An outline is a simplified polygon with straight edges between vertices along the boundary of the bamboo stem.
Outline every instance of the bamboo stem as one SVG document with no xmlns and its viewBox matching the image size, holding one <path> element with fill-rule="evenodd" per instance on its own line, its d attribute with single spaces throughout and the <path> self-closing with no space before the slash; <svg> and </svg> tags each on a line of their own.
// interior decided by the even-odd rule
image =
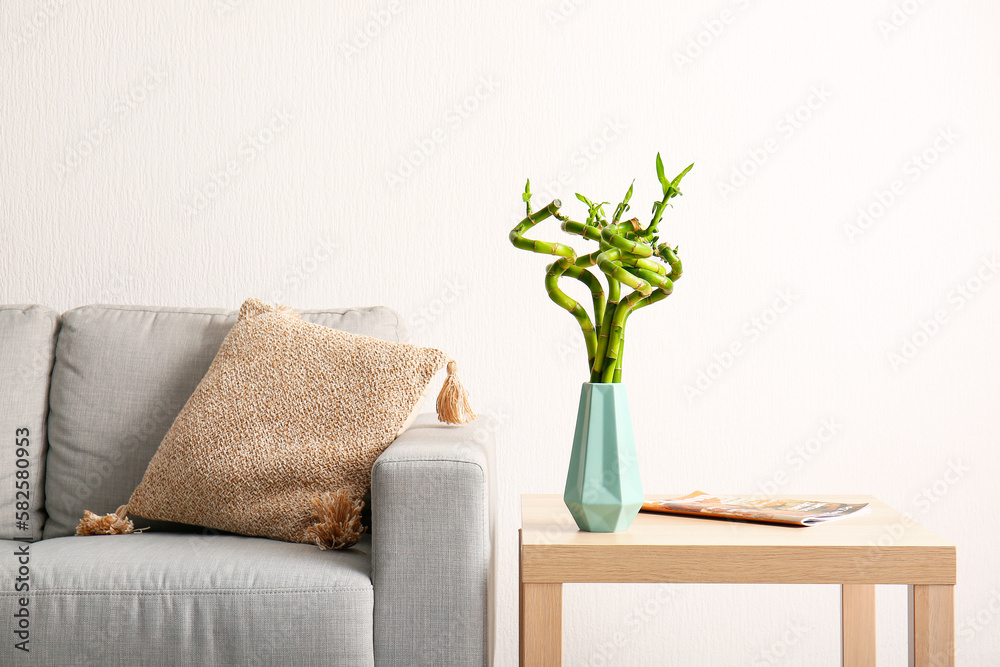
<svg viewBox="0 0 1000 667">
<path fill-rule="evenodd" d="M 585 237 L 586 239 L 601 242 L 601 230 L 597 227 L 574 221 L 567 218 L 562 220 L 561 229 L 569 233 Z"/>
<path fill-rule="evenodd" d="M 559 278 L 569 269 L 575 269 L 585 275 L 589 275 L 596 283 L 596 278 L 591 274 L 573 266 L 574 258 L 563 257 L 548 266 L 545 279 L 546 290 L 551 300 L 569 312 L 578 322 L 584 335 L 588 356 L 588 367 L 592 366 L 596 354 L 597 344 L 596 332 L 590 318 L 583 307 L 559 288 L 558 283 Z M 603 289 L 598 281 L 596 285 L 597 293 L 592 292 L 596 307 L 598 299 L 603 310 Z"/>
<path fill-rule="evenodd" d="M 653 250 L 647 245 L 639 241 L 627 238 L 610 227 L 606 227 L 601 232 L 602 240 L 607 243 L 636 257 L 649 257 L 653 254 Z M 623 225 L 628 223 L 620 223 Z"/>
<path fill-rule="evenodd" d="M 556 214 L 562 203 L 557 199 L 544 208 L 525 217 L 509 234 L 509 238 L 513 245 L 518 248 L 538 253 L 555 255 L 576 258 L 575 251 L 570 247 L 560 243 L 527 239 L 523 235 L 533 227 L 544 220 Z"/>
<path fill-rule="evenodd" d="M 617 248 L 611 248 L 601 253 L 598 257 L 598 267 L 611 278 L 630 287 L 646 296 L 651 293 L 652 287 L 646 282 L 638 278 L 629 272 L 623 265 L 621 261 L 622 251 Z"/>
<path fill-rule="evenodd" d="M 621 335 L 619 346 L 619 357 L 616 361 L 615 369 L 612 382 L 617 383 L 621 383 L 625 338 L 624 329 Z"/>
<path fill-rule="evenodd" d="M 588 369 L 593 365 L 597 347 L 597 342 L 595 328 L 584 308 L 559 288 L 558 280 L 564 274 L 581 281 L 590 288 L 595 310 L 595 318 L 604 314 L 604 298 L 603 287 L 598 279 L 589 271 L 574 266 L 577 259 L 575 251 L 569 246 L 559 243 L 528 239 L 523 235 L 537 224 L 550 217 L 565 218 L 558 213 L 561 202 L 557 199 L 541 210 L 531 213 L 530 194 L 526 185 L 525 203 L 528 214 L 510 233 L 509 237 L 512 243 L 516 247 L 538 253 L 555 255 L 560 258 L 548 266 L 545 278 L 546 291 L 551 300 L 569 312 L 577 321 L 584 336 L 588 355 Z"/>
<path fill-rule="evenodd" d="M 589 207 L 586 223 L 576 222 L 560 212 L 561 202 L 557 199 L 538 211 L 531 211 L 530 181 L 526 183 L 523 199 L 527 215 L 509 234 L 510 241 L 518 248 L 557 257 L 546 269 L 545 286 L 550 299 L 573 316 L 577 321 L 585 338 L 591 382 L 621 382 L 626 324 L 632 312 L 663 299 L 672 293 L 674 283 L 681 277 L 683 269 L 675 248 L 657 241 L 656 230 L 670 199 L 681 194 L 678 185 L 693 165 L 688 167 L 672 180 L 666 179 L 661 159 L 657 154 L 657 176 L 663 188 L 663 200 L 654 203 L 652 220 L 644 230 L 636 218 L 619 222 L 628 209 L 633 187 L 629 188 L 623 201 L 619 203 L 610 223 L 602 210 L 607 202 L 597 203 L 578 193 L 577 197 Z M 549 217 L 559 219 L 561 230 L 599 244 L 595 252 L 578 256 L 573 248 L 562 243 L 527 239 L 524 234 Z M 582 305 L 569 296 L 560 288 L 559 280 L 564 276 L 580 281 L 590 290 L 593 307 L 593 321 Z M 607 294 L 596 273 L 589 269 L 596 265 L 607 281 Z M 632 288 L 627 295 L 622 295 L 622 285 Z"/>
<path fill-rule="evenodd" d="M 564 273 L 565 276 L 576 279 L 583 283 L 590 289 L 594 312 L 594 324 L 598 326 L 603 319 L 606 306 L 605 294 L 603 286 L 599 279 L 591 272 L 584 268 L 574 265 L 567 268 Z"/>
<path fill-rule="evenodd" d="M 591 382 L 600 382 L 609 340 L 611 323 L 616 309 L 620 300 L 620 283 L 608 275 L 608 304 L 601 322 L 598 340 L 598 347 L 595 361 L 592 368 Z"/>
<path fill-rule="evenodd" d="M 657 253 L 663 260 L 669 264 L 671 270 L 668 276 L 674 282 L 680 278 L 683 272 L 682 262 L 675 253 L 676 251 L 665 244 L 661 244 L 658 248 Z"/>
<path fill-rule="evenodd" d="M 620 358 L 620 345 L 625 321 L 636 303 L 645 297 L 634 290 L 616 307 L 614 317 L 611 325 L 609 338 L 604 365 L 601 375 L 601 381 L 609 383 L 613 381 L 615 369 Z"/>
</svg>

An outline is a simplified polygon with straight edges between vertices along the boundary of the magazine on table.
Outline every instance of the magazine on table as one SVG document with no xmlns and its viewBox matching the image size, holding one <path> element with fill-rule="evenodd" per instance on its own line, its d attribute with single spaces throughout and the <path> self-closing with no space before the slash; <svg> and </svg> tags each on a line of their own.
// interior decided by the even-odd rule
<svg viewBox="0 0 1000 667">
<path fill-rule="evenodd" d="M 680 498 L 648 500 L 642 505 L 642 511 L 668 514 L 803 526 L 811 526 L 853 516 L 860 516 L 871 512 L 867 503 L 849 504 L 845 503 L 775 498 L 764 498 L 748 496 L 714 496 L 700 491 L 696 491 Z"/>
</svg>

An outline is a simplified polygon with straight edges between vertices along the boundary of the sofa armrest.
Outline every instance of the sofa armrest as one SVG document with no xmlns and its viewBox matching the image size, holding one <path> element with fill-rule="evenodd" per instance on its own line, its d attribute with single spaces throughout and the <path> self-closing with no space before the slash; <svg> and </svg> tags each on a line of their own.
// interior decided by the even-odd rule
<svg viewBox="0 0 1000 667">
<path fill-rule="evenodd" d="M 388 447 L 374 464 L 372 474 L 372 576 L 374 592 L 374 640 L 376 665 L 484 665 L 487 660 L 488 588 L 491 554 L 490 470 L 495 426 L 486 416 L 462 427 L 439 424 L 432 415 L 423 415 Z"/>
</svg>

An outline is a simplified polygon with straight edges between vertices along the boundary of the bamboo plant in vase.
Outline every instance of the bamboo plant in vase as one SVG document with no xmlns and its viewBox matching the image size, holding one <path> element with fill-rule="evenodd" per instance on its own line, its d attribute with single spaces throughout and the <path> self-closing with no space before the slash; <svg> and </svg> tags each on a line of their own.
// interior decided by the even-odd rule
<svg viewBox="0 0 1000 667">
<path fill-rule="evenodd" d="M 590 375 L 581 392 L 574 441 L 564 495 L 565 502 L 581 531 L 610 532 L 628 529 L 642 505 L 643 496 L 626 391 L 621 382 L 626 323 L 634 311 L 669 297 L 683 270 L 677 248 L 659 241 L 658 226 L 670 199 L 680 195 L 679 184 L 693 164 L 672 179 L 667 179 L 659 153 L 656 159 L 657 175 L 663 191 L 663 199 L 653 203 L 650 222 L 644 228 L 637 218 L 621 220 L 630 208 L 634 181 L 608 221 L 604 208 L 609 202 L 597 203 L 580 194 L 575 194 L 588 208 L 586 222 L 576 222 L 560 212 L 561 202 L 557 199 L 537 211 L 532 211 L 529 179 L 523 195 L 527 215 L 508 235 L 514 247 L 557 257 L 547 268 L 544 282 L 549 298 L 572 315 L 579 324 L 586 343 Z M 561 230 L 598 244 L 596 251 L 580 256 L 567 244 L 525 238 L 531 228 L 552 216 L 561 222 Z M 562 277 L 582 282 L 591 293 L 593 314 L 559 288 Z"/>
</svg>

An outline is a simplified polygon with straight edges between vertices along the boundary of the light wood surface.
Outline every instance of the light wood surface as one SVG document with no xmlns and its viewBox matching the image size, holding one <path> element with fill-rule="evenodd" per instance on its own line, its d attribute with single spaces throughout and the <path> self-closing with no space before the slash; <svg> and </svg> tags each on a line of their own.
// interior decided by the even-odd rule
<svg viewBox="0 0 1000 667">
<path fill-rule="evenodd" d="M 954 587 L 938 585 L 915 585 L 909 587 L 909 615 L 910 667 L 954 667 Z"/>
<path fill-rule="evenodd" d="M 521 667 L 556 667 L 562 664 L 562 585 L 547 583 L 538 584 L 524 583 L 522 577 L 519 594 L 520 620 L 519 627 L 520 663 Z"/>
<path fill-rule="evenodd" d="M 522 525 L 524 581 L 532 583 L 632 582 L 723 583 L 948 584 L 955 584 L 955 546 L 871 496 L 799 496 L 841 502 L 868 502 L 872 508 L 869 514 L 806 528 L 640 513 L 629 530 L 618 533 L 590 533 L 579 531 L 559 495 L 522 495 Z"/>
<path fill-rule="evenodd" d="M 876 667 L 876 649 L 875 586 L 870 584 L 853 585 L 842 585 L 842 663 L 844 667 Z"/>
<path fill-rule="evenodd" d="M 802 499 L 871 504 L 871 513 L 811 527 L 801 528 L 641 513 L 628 531 L 616 533 L 590 533 L 579 531 L 559 495 L 522 495 L 522 526 L 520 537 L 520 665 L 561 665 L 561 638 L 562 584 L 587 582 L 688 583 L 841 583 L 843 665 L 850 667 L 876 665 L 875 584 L 908 584 L 910 592 L 910 667 L 954 666 L 954 585 L 957 579 L 955 546 L 871 496 L 795 496 Z M 672 496 L 646 496 L 650 499 Z"/>
</svg>

